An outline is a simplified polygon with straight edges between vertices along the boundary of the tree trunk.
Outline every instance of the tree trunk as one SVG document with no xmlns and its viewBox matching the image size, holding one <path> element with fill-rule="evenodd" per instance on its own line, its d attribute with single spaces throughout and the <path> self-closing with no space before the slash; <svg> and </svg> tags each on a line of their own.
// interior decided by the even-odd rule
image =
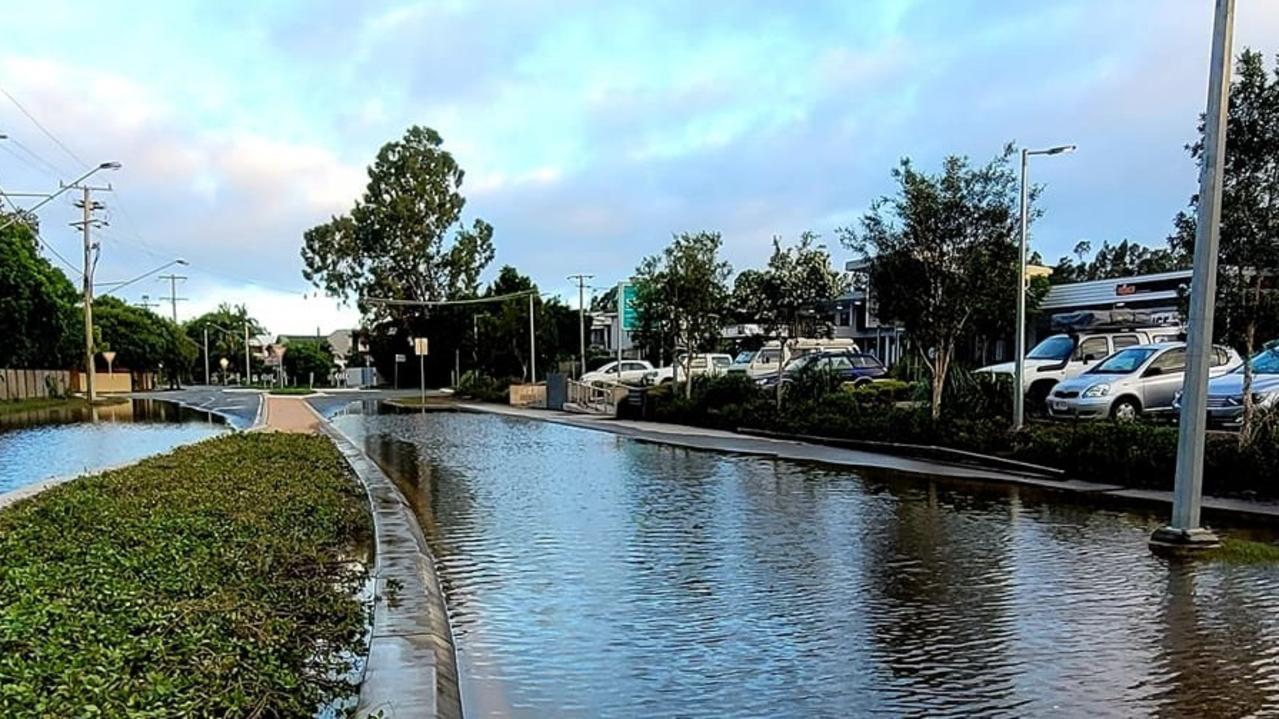
<svg viewBox="0 0 1279 719">
<path fill-rule="evenodd" d="M 934 420 L 939 419 L 941 413 L 943 392 L 952 352 L 954 350 L 940 346 L 936 350 L 937 356 L 933 359 L 932 366 L 933 371 L 931 380 L 932 398 L 931 415 Z"/>
<path fill-rule="evenodd" d="M 1255 406 L 1252 396 L 1253 369 L 1251 365 L 1251 358 L 1254 352 L 1255 345 L 1256 321 L 1251 319 L 1247 324 L 1244 334 L 1244 342 L 1245 348 L 1242 391 L 1243 409 L 1242 420 L 1238 440 L 1240 448 L 1248 446 L 1252 440 Z"/>
</svg>

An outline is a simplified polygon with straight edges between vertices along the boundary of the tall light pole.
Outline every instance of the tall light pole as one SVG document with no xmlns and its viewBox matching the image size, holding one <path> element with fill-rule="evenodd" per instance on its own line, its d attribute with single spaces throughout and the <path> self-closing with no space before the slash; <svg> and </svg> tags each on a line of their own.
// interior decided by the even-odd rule
<svg viewBox="0 0 1279 719">
<path fill-rule="evenodd" d="M 81 203 L 83 216 L 80 222 L 81 227 L 83 240 L 83 319 L 85 338 L 85 348 L 86 395 L 89 402 L 94 402 L 96 398 L 92 312 L 93 287 L 92 278 L 94 269 L 93 248 L 91 237 L 91 230 L 95 222 L 93 212 L 102 206 L 91 199 L 92 188 L 87 185 L 79 185 L 83 195 Z M 79 183 L 97 171 L 118 169 L 121 165 L 115 161 L 101 164 L 83 175 L 71 186 L 65 186 L 45 200 L 30 208 L 30 212 Z M 14 218 L 4 224 L 0 229 L 4 229 L 14 222 L 22 213 L 17 213 Z"/>
<path fill-rule="evenodd" d="M 585 281 L 589 279 L 593 279 L 593 275 L 578 274 L 567 277 L 571 280 L 576 280 L 579 291 L 579 323 L 580 345 L 580 376 L 586 374 L 585 332 L 584 309 L 584 295 Z"/>
<path fill-rule="evenodd" d="M 1028 160 L 1031 155 L 1054 155 L 1072 152 L 1076 149 L 1076 145 L 1062 145 L 1045 149 L 1035 150 L 1021 149 L 1020 228 L 1018 274 L 1018 289 L 1016 303 L 1015 357 L 1013 409 L 1013 430 L 1020 430 L 1024 425 L 1024 412 L 1025 390 L 1024 385 L 1025 363 L 1025 304 L 1027 289 L 1027 264 L 1029 196 L 1028 173 Z"/>
<path fill-rule="evenodd" d="M 28 214 L 33 212 L 69 190 L 78 187 L 80 183 L 99 171 L 106 170 L 118 170 L 122 165 L 117 162 L 104 162 L 86 172 L 68 184 L 62 184 L 58 190 L 46 196 L 38 203 L 17 213 L 7 221 L 0 226 L 0 231 L 21 220 L 23 214 Z"/>
<path fill-rule="evenodd" d="M 528 294 L 529 309 L 530 357 L 530 384 L 536 384 L 536 350 L 535 333 L 534 310 L 534 300 L 536 293 L 535 291 Z"/>
<path fill-rule="evenodd" d="M 1153 533 L 1150 541 L 1153 548 L 1195 549 L 1216 546 L 1219 540 L 1213 533 L 1199 526 L 1200 519 L 1206 427 L 1206 393 L 1211 362 L 1214 304 L 1216 288 L 1223 173 L 1225 154 L 1233 40 L 1234 0 L 1217 0 L 1216 5 L 1203 144 L 1204 149 L 1198 200 L 1193 272 L 1190 291 L 1187 348 L 1171 524 Z"/>
</svg>

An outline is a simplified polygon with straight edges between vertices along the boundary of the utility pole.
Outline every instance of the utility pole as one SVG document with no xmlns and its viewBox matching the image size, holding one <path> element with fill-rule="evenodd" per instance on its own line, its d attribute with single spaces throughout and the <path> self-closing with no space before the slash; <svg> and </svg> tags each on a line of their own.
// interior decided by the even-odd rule
<svg viewBox="0 0 1279 719">
<path fill-rule="evenodd" d="M 150 295 L 145 294 L 141 296 L 141 301 L 135 304 L 139 307 L 149 310 L 153 308 L 159 308 L 159 303 L 150 302 Z"/>
<path fill-rule="evenodd" d="M 205 385 L 210 384 L 210 368 L 208 344 L 208 328 L 207 325 L 203 328 L 203 343 L 204 365 Z"/>
<path fill-rule="evenodd" d="M 70 223 L 81 228 L 83 242 L 83 314 L 85 338 L 85 385 L 87 398 L 90 403 L 96 400 L 93 332 L 92 313 L 93 289 L 93 275 L 98 247 L 92 240 L 91 233 L 92 228 L 106 225 L 105 221 L 95 219 L 92 213 L 105 207 L 102 203 L 92 200 L 91 192 L 95 190 L 102 191 L 110 191 L 111 187 L 93 187 L 81 184 L 82 198 L 75 204 L 82 209 L 82 221 Z"/>
<path fill-rule="evenodd" d="M 1235 0 L 1217 0 L 1216 5 L 1203 145 L 1204 150 L 1197 210 L 1197 222 L 1189 305 L 1189 324 L 1183 392 L 1171 524 L 1153 533 L 1150 542 L 1154 549 L 1188 550 L 1216 546 L 1219 542 L 1214 533 L 1199 526 L 1207 423 L 1206 398 L 1211 357 L 1225 151 L 1230 88 Z"/>
<path fill-rule="evenodd" d="M 189 298 L 181 297 L 176 296 L 176 283 L 188 279 L 186 276 L 180 276 L 173 274 L 161 275 L 157 279 L 170 281 L 170 295 L 166 298 L 160 298 L 169 300 L 171 304 L 172 318 L 173 322 L 177 325 L 177 302 L 181 301 L 185 301 Z"/>
<path fill-rule="evenodd" d="M 244 325 L 244 341 L 245 363 L 245 384 L 251 384 L 250 363 L 249 334 L 249 325 L 247 320 Z"/>
<path fill-rule="evenodd" d="M 586 280 L 593 279 L 593 275 L 576 274 L 568 277 L 568 279 L 577 281 L 579 292 L 579 319 L 580 341 L 580 372 L 579 377 L 586 373 L 585 333 L 584 310 L 584 290 Z"/>
</svg>

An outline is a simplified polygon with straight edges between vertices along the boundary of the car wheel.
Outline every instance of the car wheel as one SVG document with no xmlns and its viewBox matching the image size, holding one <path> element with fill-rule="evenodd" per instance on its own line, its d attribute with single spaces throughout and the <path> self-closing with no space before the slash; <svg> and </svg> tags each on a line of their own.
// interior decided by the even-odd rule
<svg viewBox="0 0 1279 719">
<path fill-rule="evenodd" d="M 1135 421 L 1140 417 L 1141 413 L 1140 407 L 1136 400 L 1131 398 L 1121 398 L 1114 403 L 1111 410 L 1111 417 L 1118 421 Z"/>
</svg>

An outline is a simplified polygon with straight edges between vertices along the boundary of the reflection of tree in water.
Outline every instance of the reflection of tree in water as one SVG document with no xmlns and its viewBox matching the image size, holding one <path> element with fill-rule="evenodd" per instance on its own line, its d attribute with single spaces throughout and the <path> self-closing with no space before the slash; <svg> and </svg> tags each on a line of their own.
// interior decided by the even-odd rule
<svg viewBox="0 0 1279 719">
<path fill-rule="evenodd" d="M 930 481 L 924 495 L 904 490 L 887 515 L 869 524 L 865 537 L 865 606 L 856 608 L 869 617 L 873 654 L 887 674 L 876 681 L 898 709 L 929 714 L 948 713 L 961 715 L 1016 713 L 1014 696 L 1016 669 L 1009 658 L 1009 643 L 1014 638 L 1008 525 L 1001 521 L 985 521 L 975 513 L 988 514 L 988 500 L 965 496 L 949 497 Z M 954 498 L 967 505 L 962 512 L 950 505 Z"/>
<path fill-rule="evenodd" d="M 1279 638 L 1276 634 L 1276 617 L 1279 613 L 1279 603 L 1267 595 L 1259 576 L 1267 567 L 1242 567 L 1171 562 L 1168 569 L 1167 592 L 1159 613 L 1161 633 L 1155 658 L 1159 689 L 1154 697 L 1159 717 L 1201 717 L 1254 716 L 1279 713 Z"/>
</svg>

